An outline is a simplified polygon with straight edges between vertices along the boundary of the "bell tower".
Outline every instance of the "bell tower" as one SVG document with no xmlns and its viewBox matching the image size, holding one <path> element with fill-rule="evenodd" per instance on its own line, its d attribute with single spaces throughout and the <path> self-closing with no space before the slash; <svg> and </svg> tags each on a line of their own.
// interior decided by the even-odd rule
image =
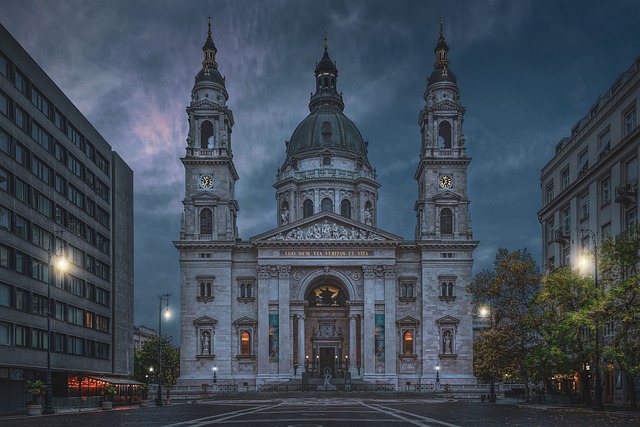
<svg viewBox="0 0 640 427">
<path fill-rule="evenodd" d="M 232 111 L 226 106 L 229 96 L 226 90 L 224 77 L 220 74 L 216 60 L 217 49 L 212 39 L 211 22 L 209 17 L 207 38 L 203 47 L 204 58 L 202 62 L 202 67 L 196 76 L 190 103 L 186 110 L 189 122 L 189 130 L 187 139 L 186 154 L 181 160 L 185 168 L 185 187 L 184 210 L 180 233 L 180 240 L 217 241 L 234 241 L 238 236 L 236 220 L 239 208 L 235 195 L 235 184 L 239 178 L 233 162 L 232 145 L 232 128 L 234 124 Z"/>
<path fill-rule="evenodd" d="M 426 105 L 420 113 L 419 124 L 421 131 L 421 147 L 420 162 L 414 178 L 418 181 L 418 199 L 415 205 L 417 220 L 415 235 L 417 241 L 438 240 L 472 240 L 472 233 L 467 192 L 467 169 L 471 159 L 466 156 L 465 140 L 462 128 L 465 110 L 460 101 L 460 93 L 455 75 L 450 69 L 447 57 L 449 49 L 444 37 L 443 23 L 441 18 L 439 39 L 435 48 L 436 59 L 433 71 L 427 80 L 427 87 L 424 94 Z"/>
</svg>

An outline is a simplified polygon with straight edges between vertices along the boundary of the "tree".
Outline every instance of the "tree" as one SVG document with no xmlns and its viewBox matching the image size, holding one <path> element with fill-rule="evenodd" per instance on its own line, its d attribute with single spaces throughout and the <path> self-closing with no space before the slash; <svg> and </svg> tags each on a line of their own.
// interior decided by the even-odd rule
<svg viewBox="0 0 640 427">
<path fill-rule="evenodd" d="M 604 353 L 606 360 L 613 361 L 617 364 L 624 375 L 628 395 L 632 409 L 637 409 L 637 399 L 635 385 L 635 379 L 640 373 L 640 226 L 636 226 L 615 238 L 609 237 L 602 242 L 601 258 L 602 274 L 603 278 L 602 283 L 605 293 L 600 309 L 603 321 L 611 327 L 612 336 L 607 338 L 604 343 Z"/>
<path fill-rule="evenodd" d="M 474 347 L 474 359 L 478 359 L 475 365 L 476 375 L 486 378 L 497 374 L 508 375 L 522 379 L 525 384 L 525 391 L 528 395 L 528 386 L 530 375 L 529 357 L 538 343 L 539 337 L 536 332 L 539 310 L 534 299 L 539 291 L 541 274 L 538 266 L 526 249 L 510 252 L 506 249 L 501 248 L 496 255 L 493 270 L 484 270 L 475 276 L 468 289 L 472 293 L 476 307 L 488 305 L 490 329 L 482 332 L 479 342 Z"/>
<path fill-rule="evenodd" d="M 143 344 L 141 349 L 135 352 L 134 359 L 134 380 L 141 382 L 155 382 L 149 371 L 150 366 L 154 368 L 154 372 L 158 372 L 159 352 L 160 346 L 162 346 L 162 373 L 161 384 L 175 385 L 179 376 L 180 360 L 180 355 L 179 348 L 172 346 L 167 337 L 154 337 Z"/>
<path fill-rule="evenodd" d="M 581 393 L 584 403 L 590 405 L 590 396 L 587 363 L 594 360 L 593 317 L 597 302 L 596 291 L 593 280 L 581 276 L 569 267 L 561 267 L 543 277 L 541 290 L 537 297 L 537 303 L 541 309 L 540 314 L 540 326 L 539 333 L 543 339 L 533 355 L 532 362 L 535 366 L 539 376 L 546 381 L 547 391 L 550 392 L 550 377 L 556 374 L 569 374 L 575 371 L 580 375 L 582 388 Z"/>
</svg>

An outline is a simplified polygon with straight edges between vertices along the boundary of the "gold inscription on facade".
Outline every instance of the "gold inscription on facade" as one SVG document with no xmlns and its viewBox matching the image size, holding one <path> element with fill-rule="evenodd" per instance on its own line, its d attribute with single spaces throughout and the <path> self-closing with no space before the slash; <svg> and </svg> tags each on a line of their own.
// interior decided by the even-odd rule
<svg viewBox="0 0 640 427">
<path fill-rule="evenodd" d="M 280 256 L 291 257 L 365 257 L 373 255 L 373 251 L 367 250 L 280 250 Z"/>
</svg>

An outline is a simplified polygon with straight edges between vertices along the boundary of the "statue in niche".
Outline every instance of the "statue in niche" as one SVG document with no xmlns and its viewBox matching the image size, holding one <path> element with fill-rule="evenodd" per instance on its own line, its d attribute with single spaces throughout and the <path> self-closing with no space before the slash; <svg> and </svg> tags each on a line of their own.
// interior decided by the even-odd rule
<svg viewBox="0 0 640 427">
<path fill-rule="evenodd" d="M 332 304 L 333 296 L 333 291 L 329 290 L 329 288 L 325 286 L 325 289 L 320 291 L 320 296 L 323 305 L 330 305 Z"/>
<path fill-rule="evenodd" d="M 202 332 L 201 345 L 201 354 L 204 355 L 211 355 L 211 344 L 210 340 L 211 336 L 209 331 L 204 331 Z"/>
<path fill-rule="evenodd" d="M 372 226 L 372 216 L 371 209 L 369 208 L 365 208 L 364 215 L 364 221 L 366 225 Z"/>
<path fill-rule="evenodd" d="M 446 330 L 443 336 L 443 346 L 444 354 L 452 354 L 452 341 L 451 332 Z"/>
<path fill-rule="evenodd" d="M 208 145 L 207 146 L 208 149 L 213 149 L 214 147 L 214 137 L 212 136 L 210 136 L 207 140 Z"/>
<path fill-rule="evenodd" d="M 287 225 L 289 222 L 289 210 L 285 207 L 282 212 L 281 215 L 281 225 Z"/>
</svg>

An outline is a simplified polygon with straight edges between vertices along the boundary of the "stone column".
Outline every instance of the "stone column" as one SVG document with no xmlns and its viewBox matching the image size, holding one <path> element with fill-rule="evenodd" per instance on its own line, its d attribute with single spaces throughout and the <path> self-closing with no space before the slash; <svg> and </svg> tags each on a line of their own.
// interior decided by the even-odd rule
<svg viewBox="0 0 640 427">
<path fill-rule="evenodd" d="M 319 195 L 318 188 L 314 189 L 314 207 L 313 212 L 314 214 L 320 212 Z"/>
<path fill-rule="evenodd" d="M 365 377 L 375 375 L 375 284 L 375 266 L 369 265 L 363 266 L 364 275 L 364 314 L 361 327 L 363 339 L 361 371 Z"/>
<path fill-rule="evenodd" d="M 297 315 L 298 327 L 298 353 L 297 358 L 298 362 L 297 363 L 298 365 L 297 376 L 301 376 L 301 374 L 304 370 L 305 357 L 305 328 L 304 324 L 305 319 L 304 315 Z"/>
<path fill-rule="evenodd" d="M 257 328 L 257 346 L 258 368 L 258 375 L 263 375 L 268 374 L 269 346 L 269 310 L 268 306 L 269 294 L 269 277 L 268 266 L 262 265 L 257 266 L 258 273 L 257 294 L 258 315 Z"/>
<path fill-rule="evenodd" d="M 385 376 L 395 376 L 397 367 L 396 360 L 398 349 L 398 345 L 396 335 L 396 303 L 397 299 L 396 270 L 396 265 L 388 265 L 384 267 L 385 308 Z"/>
<path fill-rule="evenodd" d="M 293 351 L 292 347 L 290 327 L 290 285 L 289 276 L 291 265 L 277 265 L 278 277 L 278 303 L 279 325 L 279 360 L 278 373 L 282 375 L 292 373 L 292 355 Z"/>
<path fill-rule="evenodd" d="M 357 356 L 357 344 L 356 321 L 357 315 L 350 314 L 349 337 L 349 364 L 348 369 L 352 376 L 352 378 L 357 376 L 356 358 Z"/>
</svg>

